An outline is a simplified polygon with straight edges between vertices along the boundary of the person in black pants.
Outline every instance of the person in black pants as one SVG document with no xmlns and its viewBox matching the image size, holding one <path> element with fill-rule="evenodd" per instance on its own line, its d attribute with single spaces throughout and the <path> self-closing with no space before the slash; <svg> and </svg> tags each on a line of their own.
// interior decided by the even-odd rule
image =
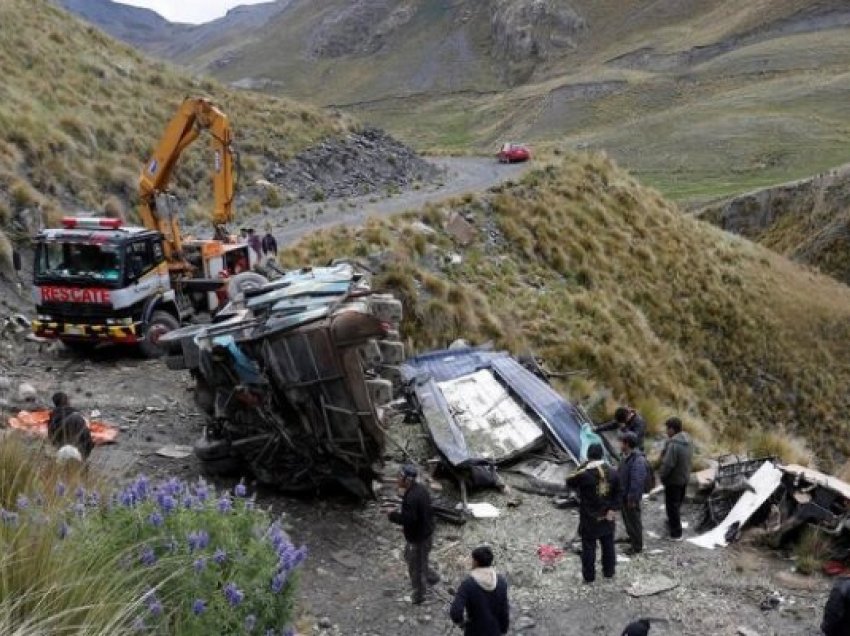
<svg viewBox="0 0 850 636">
<path fill-rule="evenodd" d="M 433 585 L 440 581 L 439 575 L 430 568 L 429 559 L 433 543 L 434 521 L 430 497 L 427 489 L 417 481 L 418 470 L 412 465 L 404 465 L 400 471 L 398 483 L 399 489 L 404 491 L 400 509 L 389 513 L 388 517 L 390 521 L 402 526 L 406 544 L 404 555 L 413 591 L 412 602 L 417 605 L 424 602 L 427 585 Z"/>
<path fill-rule="evenodd" d="M 637 438 L 633 433 L 627 432 L 620 435 L 622 461 L 618 470 L 620 480 L 622 499 L 622 516 L 625 528 L 629 538 L 630 546 L 628 554 L 633 555 L 641 553 L 643 548 L 643 533 L 641 504 L 647 482 L 648 473 L 651 469 L 644 455 L 637 447 Z"/>
<path fill-rule="evenodd" d="M 508 633 L 510 623 L 509 616 L 509 604 L 507 592 L 507 583 L 504 577 L 497 574 L 492 566 L 494 558 L 490 547 L 483 546 L 475 549 L 471 555 L 472 566 L 469 576 L 461 583 L 450 608 L 450 618 L 455 624 L 464 628 L 464 636 L 500 636 Z"/>
<path fill-rule="evenodd" d="M 592 444 L 587 451 L 588 461 L 581 465 L 576 473 L 567 479 L 567 485 L 577 491 L 579 499 L 579 534 L 582 540 L 582 575 L 585 583 L 592 583 L 596 576 L 596 543 L 601 545 L 603 575 L 607 578 L 612 578 L 615 574 L 616 558 L 614 545 L 615 523 L 616 513 L 620 507 L 620 482 L 616 471 L 603 461 L 604 453 L 601 444 Z"/>
<path fill-rule="evenodd" d="M 681 507 L 685 497 L 687 487 L 690 477 L 693 455 L 693 448 L 690 438 L 682 429 L 682 421 L 676 417 L 671 417 L 666 422 L 666 428 L 668 439 L 664 447 L 659 475 L 665 490 L 665 504 L 671 540 L 676 541 L 681 541 L 683 537 L 681 521 Z"/>
</svg>

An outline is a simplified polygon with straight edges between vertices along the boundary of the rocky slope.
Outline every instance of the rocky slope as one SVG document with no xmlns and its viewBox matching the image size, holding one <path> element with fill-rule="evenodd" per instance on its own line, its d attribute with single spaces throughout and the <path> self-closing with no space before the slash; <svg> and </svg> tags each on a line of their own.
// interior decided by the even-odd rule
<svg viewBox="0 0 850 636">
<path fill-rule="evenodd" d="M 733 0 L 460 0 L 450 3 L 431 0 L 331 0 L 321 3 L 304 0 L 280 0 L 276 3 L 244 8 L 245 16 L 269 12 L 259 25 L 229 28 L 222 22 L 198 27 L 191 39 L 180 36 L 163 56 L 234 84 L 343 107 L 419 146 L 446 149 L 491 148 L 507 138 L 535 141 L 537 145 L 603 148 L 647 181 L 678 199 L 707 199 L 791 179 L 846 162 L 850 131 L 844 124 L 850 99 L 850 7 L 841 0 L 761 0 L 747 4 Z"/>
<path fill-rule="evenodd" d="M 850 166 L 843 166 L 810 178 L 750 192 L 702 207 L 695 212 L 697 216 L 722 228 L 759 242 L 797 261 L 814 266 L 846 283 L 850 283 Z"/>
<path fill-rule="evenodd" d="M 132 208 L 139 168 L 186 94 L 207 95 L 217 102 L 231 117 L 246 179 L 259 178 L 268 159 L 284 160 L 321 139 L 348 130 L 348 121 L 290 101 L 230 90 L 211 80 L 196 80 L 161 63 L 153 62 L 43 0 L 8 0 L 0 4 L 0 65 L 5 71 L 0 102 L 0 225 L 5 225 L 13 216 L 30 215 L 32 228 L 47 217 L 81 209 L 103 210 L 106 205 L 114 212 Z M 211 198 L 209 157 L 203 140 L 188 150 L 173 178 L 176 192 L 189 198 Z"/>
</svg>

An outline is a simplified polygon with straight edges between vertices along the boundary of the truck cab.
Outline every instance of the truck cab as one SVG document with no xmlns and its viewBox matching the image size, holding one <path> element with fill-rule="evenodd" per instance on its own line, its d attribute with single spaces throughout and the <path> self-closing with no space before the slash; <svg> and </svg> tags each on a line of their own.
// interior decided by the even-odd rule
<svg viewBox="0 0 850 636">
<path fill-rule="evenodd" d="M 139 344 L 148 354 L 156 355 L 156 335 L 178 327 L 186 312 L 180 309 L 171 280 L 160 233 L 140 227 L 124 226 L 120 219 L 65 217 L 60 228 L 43 230 L 35 238 L 34 286 L 33 293 L 37 314 L 32 327 L 37 336 L 60 340 L 73 348 L 86 348 L 101 342 Z"/>
</svg>

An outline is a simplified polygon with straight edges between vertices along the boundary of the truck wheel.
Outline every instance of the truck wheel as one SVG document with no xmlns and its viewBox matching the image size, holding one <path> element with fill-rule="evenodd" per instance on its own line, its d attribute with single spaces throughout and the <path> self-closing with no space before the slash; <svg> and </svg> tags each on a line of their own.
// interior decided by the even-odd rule
<svg viewBox="0 0 850 636">
<path fill-rule="evenodd" d="M 162 356 L 166 353 L 166 348 L 159 344 L 159 340 L 164 334 L 177 329 L 180 327 L 179 321 L 172 315 L 164 311 L 154 311 L 148 324 L 145 331 L 145 336 L 139 345 L 142 352 L 147 358 L 158 358 Z"/>
</svg>

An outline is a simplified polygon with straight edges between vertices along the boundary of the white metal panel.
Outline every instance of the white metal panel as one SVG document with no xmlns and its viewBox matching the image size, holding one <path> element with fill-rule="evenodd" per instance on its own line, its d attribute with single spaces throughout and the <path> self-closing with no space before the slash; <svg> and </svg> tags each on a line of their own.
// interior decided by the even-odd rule
<svg viewBox="0 0 850 636">
<path fill-rule="evenodd" d="M 536 422 L 508 392 L 489 370 L 483 370 L 472 374 L 438 384 L 457 424 L 462 431 L 471 454 L 498 461 L 503 461 L 526 451 L 543 441 L 543 432 Z"/>
</svg>

